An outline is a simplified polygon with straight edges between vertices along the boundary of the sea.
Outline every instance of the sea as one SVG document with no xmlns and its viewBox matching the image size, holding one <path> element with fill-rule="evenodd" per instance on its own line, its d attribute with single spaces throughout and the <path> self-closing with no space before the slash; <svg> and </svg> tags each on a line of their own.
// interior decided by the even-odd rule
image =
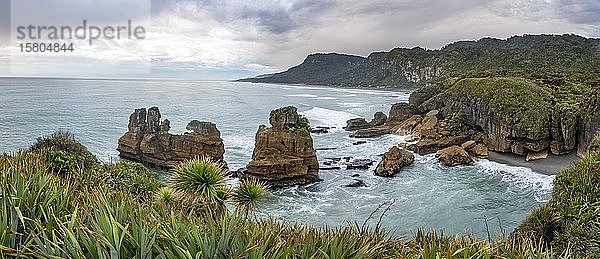
<svg viewBox="0 0 600 259">
<path fill-rule="evenodd" d="M 329 133 L 312 135 L 316 149 L 318 158 L 322 164 L 327 158 L 351 156 L 356 159 L 368 158 L 377 161 L 369 170 L 322 170 L 319 174 L 324 181 L 305 186 L 293 187 L 272 192 L 259 207 L 257 216 L 323 227 L 333 227 L 349 224 L 376 226 L 379 222 L 390 234 L 411 237 L 418 228 L 431 229 L 449 234 L 466 233 L 494 237 L 511 232 L 526 216 L 528 212 L 549 199 L 554 177 L 538 173 L 528 168 L 511 166 L 483 159 L 475 159 L 475 166 L 444 167 L 431 155 L 416 155 L 414 164 L 404 168 L 393 178 L 374 177 L 373 171 L 382 154 L 407 136 L 389 135 L 367 139 L 367 143 L 353 146 L 354 139 L 342 128 L 348 119 L 359 117 L 370 119 L 376 111 L 388 112 L 393 103 L 408 102 L 411 89 L 389 91 L 218 81 L 144 80 L 108 80 L 28 78 L 2 78 L 0 84 L 0 153 L 12 153 L 28 147 L 39 137 L 61 130 L 70 131 L 101 160 L 107 162 L 118 161 L 117 140 L 127 129 L 129 115 L 137 108 L 159 106 L 163 118 L 171 121 L 171 133 L 183 133 L 188 122 L 194 119 L 215 122 L 225 145 L 224 158 L 232 170 L 243 167 L 250 161 L 254 145 L 254 136 L 260 124 L 268 125 L 269 112 L 279 107 L 293 105 L 310 120 L 311 125 L 332 127 Z M 367 187 L 344 187 L 355 178 L 363 180 Z M 169 171 L 157 171 L 163 179 L 169 179 Z"/>
</svg>

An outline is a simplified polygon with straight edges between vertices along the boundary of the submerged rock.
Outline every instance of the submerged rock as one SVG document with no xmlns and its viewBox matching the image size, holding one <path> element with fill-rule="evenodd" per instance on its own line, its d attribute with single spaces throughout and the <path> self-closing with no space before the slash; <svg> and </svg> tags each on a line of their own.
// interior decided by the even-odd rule
<svg viewBox="0 0 600 259">
<path fill-rule="evenodd" d="M 343 186 L 346 187 L 366 187 L 368 186 L 363 180 L 359 179 L 353 179 L 353 182 L 349 183 Z"/>
<path fill-rule="evenodd" d="M 255 138 L 255 146 L 251 161 L 247 166 L 242 178 L 251 178 L 266 182 L 272 187 L 277 188 L 289 186 L 306 184 L 321 181 L 318 175 L 319 169 L 319 164 L 317 160 L 316 152 L 313 146 L 313 141 L 308 131 L 308 121 L 305 117 L 298 115 L 296 107 L 288 106 L 271 111 L 269 120 L 272 127 L 260 125 Z"/>
<path fill-rule="evenodd" d="M 410 152 L 404 149 L 401 149 L 394 145 L 390 150 L 383 154 L 382 160 L 377 166 L 375 170 L 375 175 L 380 176 L 389 177 L 393 176 L 399 172 L 403 167 L 410 165 L 414 162 L 414 155 Z"/>
<path fill-rule="evenodd" d="M 346 163 L 346 170 L 351 170 L 355 169 L 362 170 L 366 170 L 370 168 L 374 163 L 376 161 L 374 161 L 370 159 L 355 159 L 350 162 Z"/>
<path fill-rule="evenodd" d="M 475 164 L 473 160 L 470 156 L 467 151 L 465 151 L 462 147 L 455 145 L 441 150 L 437 152 L 436 156 L 437 156 L 439 161 L 443 164 L 451 167 L 459 165 L 470 165 Z"/>
<path fill-rule="evenodd" d="M 205 157 L 218 162 L 223 162 L 224 146 L 220 133 L 215 124 L 208 122 L 204 122 L 195 120 L 190 122 L 186 128 L 192 132 L 187 132 L 182 135 L 175 135 L 168 132 L 171 128 L 169 120 L 160 121 L 161 115 L 158 107 L 152 107 L 147 110 L 144 108 L 136 109 L 131 115 L 129 119 L 128 131 L 118 140 L 118 146 L 119 156 L 124 158 L 162 168 L 173 168 L 180 162 L 197 157 Z"/>
</svg>

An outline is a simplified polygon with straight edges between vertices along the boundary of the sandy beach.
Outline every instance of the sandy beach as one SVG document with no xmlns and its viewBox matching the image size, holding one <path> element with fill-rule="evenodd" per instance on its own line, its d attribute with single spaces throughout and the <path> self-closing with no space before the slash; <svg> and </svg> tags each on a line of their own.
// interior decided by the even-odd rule
<svg viewBox="0 0 600 259">
<path fill-rule="evenodd" d="M 508 153 L 503 153 L 495 152 L 491 151 L 488 159 L 496 162 L 510 165 L 515 166 L 527 167 L 539 173 L 550 175 L 556 175 L 559 171 L 568 167 L 575 161 L 580 159 L 573 150 L 570 154 L 558 156 L 551 154 L 550 153 L 546 159 L 541 159 L 527 162 L 525 160 L 525 156 L 519 156 L 514 154 Z"/>
</svg>

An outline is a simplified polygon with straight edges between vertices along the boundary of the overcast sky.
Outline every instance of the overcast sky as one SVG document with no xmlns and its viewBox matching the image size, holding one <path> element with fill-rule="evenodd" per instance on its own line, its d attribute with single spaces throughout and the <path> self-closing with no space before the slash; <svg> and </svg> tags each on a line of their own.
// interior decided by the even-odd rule
<svg viewBox="0 0 600 259">
<path fill-rule="evenodd" d="M 588 37 L 600 37 L 600 0 L 525 0 L 517 1 L 495 0 L 490 1 L 418 0 L 271 0 L 253 1 L 231 0 L 144 0 L 127 1 L 107 0 L 47 0 L 41 8 L 40 1 L 18 0 L 17 9 L 13 0 L 11 29 L 15 30 L 16 24 L 34 23 L 38 19 L 57 22 L 58 16 L 64 16 L 64 9 L 100 24 L 115 24 L 130 19 L 147 27 L 148 37 L 140 41 L 106 42 L 92 46 L 81 46 L 72 62 L 97 65 L 96 70 L 122 75 L 123 69 L 137 62 L 151 62 L 152 76 L 210 79 L 228 79 L 279 71 L 300 63 L 307 54 L 318 52 L 338 52 L 365 56 L 374 51 L 389 50 L 395 47 L 408 47 L 419 46 L 431 49 L 439 48 L 453 41 L 490 37 L 505 38 L 512 35 L 548 33 L 560 34 L 573 33 Z M 6 53 L 15 52 L 15 42 L 9 44 L 5 42 L 0 61 L 7 65 Z M 38 62 L 44 64 L 71 57 L 55 55 Z M 32 5 L 42 9 L 37 13 L 25 13 Z M 85 76 L 90 74 L 80 67 L 78 72 L 70 71 Z M 31 61 L 14 60 L 12 64 L 18 63 Z M 78 21 L 80 16 L 67 15 Z"/>
</svg>

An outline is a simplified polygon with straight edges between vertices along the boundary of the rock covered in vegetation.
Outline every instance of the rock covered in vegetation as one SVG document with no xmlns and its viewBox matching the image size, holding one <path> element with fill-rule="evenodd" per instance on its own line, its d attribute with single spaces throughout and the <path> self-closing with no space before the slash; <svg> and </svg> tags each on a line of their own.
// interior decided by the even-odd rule
<svg viewBox="0 0 600 259">
<path fill-rule="evenodd" d="M 382 160 L 380 162 L 377 166 L 374 173 L 378 176 L 390 177 L 396 174 L 404 167 L 410 165 L 414 162 L 414 155 L 410 152 L 404 149 L 401 149 L 396 146 L 394 146 L 382 156 Z"/>
<path fill-rule="evenodd" d="M 455 145 L 441 150 L 436 153 L 439 161 L 443 164 L 451 167 L 459 165 L 472 165 L 474 162 L 468 152 L 459 146 Z"/>
<path fill-rule="evenodd" d="M 215 124 L 208 122 L 193 120 L 187 125 L 186 129 L 190 131 L 180 135 L 169 134 L 170 121 L 166 119 L 161 122 L 161 115 L 158 107 L 152 107 L 147 110 L 144 108 L 136 109 L 131 115 L 129 121 L 128 130 L 118 141 L 118 150 L 121 157 L 163 168 L 172 168 L 180 162 L 197 157 L 207 157 L 214 161 L 223 162 L 224 146 L 220 133 Z"/>
<path fill-rule="evenodd" d="M 252 159 L 243 172 L 242 178 L 248 178 L 255 179 L 266 182 L 272 187 L 276 188 L 316 182 L 321 180 L 318 175 L 319 165 L 313 145 L 313 141 L 308 130 L 309 123 L 307 119 L 297 113 L 297 108 L 288 106 L 271 111 L 269 120 L 271 127 L 260 125 L 255 137 L 255 146 Z"/>
</svg>

